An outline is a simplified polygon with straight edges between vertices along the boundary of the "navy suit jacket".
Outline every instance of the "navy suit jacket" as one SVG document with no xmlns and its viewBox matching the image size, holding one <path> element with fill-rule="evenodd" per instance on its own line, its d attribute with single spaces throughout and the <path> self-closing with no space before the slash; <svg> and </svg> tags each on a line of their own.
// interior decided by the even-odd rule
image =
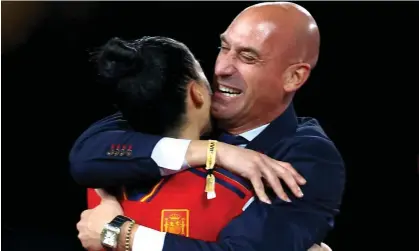
<svg viewBox="0 0 419 251">
<path fill-rule="evenodd" d="M 345 182 L 344 163 L 338 151 L 333 143 L 326 135 L 315 119 L 296 117 L 292 104 L 284 113 L 271 123 L 264 131 L 248 144 L 246 148 L 262 152 L 275 159 L 291 163 L 294 168 L 308 181 L 302 188 L 305 197 L 298 199 L 289 190 L 285 188 L 292 202 L 288 203 L 271 194 L 272 206 L 256 200 L 239 216 L 233 220 L 221 231 L 217 242 L 205 242 L 167 233 L 163 251 L 185 250 L 192 251 L 307 251 L 313 244 L 322 242 L 329 231 L 333 228 L 334 218 L 339 210 Z M 163 137 L 133 132 L 120 114 L 115 114 L 94 124 L 82 134 L 76 142 L 70 154 L 71 171 L 74 178 L 79 184 L 90 187 L 105 187 L 131 184 L 148 180 L 158 179 L 160 175 L 159 168 L 150 156 L 155 145 Z M 112 156 L 107 155 L 111 146 L 116 144 L 132 146 L 132 155 Z"/>
</svg>

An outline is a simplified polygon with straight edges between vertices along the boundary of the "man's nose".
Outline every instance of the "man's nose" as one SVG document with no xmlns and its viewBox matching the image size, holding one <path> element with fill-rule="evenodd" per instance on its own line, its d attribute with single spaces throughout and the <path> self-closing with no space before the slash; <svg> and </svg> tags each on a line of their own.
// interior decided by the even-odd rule
<svg viewBox="0 0 419 251">
<path fill-rule="evenodd" d="M 215 75 L 220 77 L 225 76 L 230 76 L 234 74 L 236 70 L 235 66 L 234 65 L 234 58 L 231 56 L 227 54 L 222 54 L 220 53 L 217 58 L 215 68 Z"/>
</svg>

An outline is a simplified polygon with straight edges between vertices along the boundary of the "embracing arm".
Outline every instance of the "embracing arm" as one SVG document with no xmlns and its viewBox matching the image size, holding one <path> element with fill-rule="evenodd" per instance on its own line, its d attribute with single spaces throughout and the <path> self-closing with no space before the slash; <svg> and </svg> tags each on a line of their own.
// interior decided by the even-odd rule
<svg viewBox="0 0 419 251">
<path fill-rule="evenodd" d="M 166 175 L 180 170 L 184 162 L 185 154 L 191 141 L 188 140 L 165 138 L 158 136 L 145 134 L 133 131 L 122 117 L 120 112 L 97 122 L 88 128 L 76 141 L 71 150 L 69 158 L 71 174 L 78 184 L 85 186 L 97 188 L 101 187 L 116 186 L 130 184 L 143 180 L 152 179 L 157 179 L 162 175 Z"/>
<path fill-rule="evenodd" d="M 173 174 L 191 166 L 205 165 L 207 158 L 208 140 L 192 140 L 165 138 L 133 131 L 128 125 L 127 121 L 123 119 L 121 114 L 117 113 L 93 124 L 76 141 L 70 153 L 70 167 L 73 178 L 81 185 L 92 188 L 112 187 L 132 184 L 147 180 L 156 181 L 163 175 Z M 258 197 L 265 202 L 269 202 L 261 178 L 263 176 L 279 197 L 286 199 L 287 197 L 282 188 L 278 178 L 283 179 L 296 195 L 300 193 L 297 183 L 304 184 L 304 179 L 290 166 L 286 163 L 274 160 L 264 155 L 254 151 L 218 142 L 217 147 L 218 148 L 215 161 L 217 165 L 250 180 Z"/>
<path fill-rule="evenodd" d="M 307 250 L 316 243 L 320 243 L 324 233 L 330 230 L 331 226 L 323 217 L 319 216 L 314 213 L 302 212 L 295 210 L 282 209 L 280 205 L 266 205 L 259 201 L 251 204 L 245 212 L 231 222 L 224 228 L 216 242 L 209 242 L 161 232 L 142 226 L 136 225 L 132 231 L 133 237 L 131 241 L 131 245 L 132 251 L 139 251 L 143 250 L 154 251 L 175 251 L 179 250 L 198 251 L 257 251 L 261 250 L 268 251 L 303 251 Z M 120 237 L 119 243 L 124 243 L 127 231 L 125 225 L 122 230 Z M 124 251 L 122 244 L 118 251 Z"/>
<path fill-rule="evenodd" d="M 169 138 L 137 132 L 132 130 L 129 126 L 127 121 L 123 119 L 121 113 L 116 113 L 97 122 L 92 125 L 77 139 L 72 148 L 69 156 L 70 168 L 71 173 L 76 182 L 87 187 L 96 188 L 109 187 L 132 184 L 141 181 L 158 179 L 162 176 L 169 175 L 180 171 L 189 166 L 197 166 L 205 164 L 208 142 L 204 140 L 190 140 Z"/>
<path fill-rule="evenodd" d="M 341 159 L 335 148 L 330 143 L 315 140 L 301 145 L 297 145 L 287 154 L 287 158 L 297 170 L 301 172 L 307 179 L 307 184 L 303 189 L 305 196 L 299 199 L 288 192 L 292 202 L 288 203 L 278 198 L 272 199 L 274 204 L 270 205 L 257 201 L 253 202 L 242 214 L 230 222 L 221 232 L 217 242 L 207 242 L 161 232 L 137 225 L 134 229 L 131 245 L 133 251 L 175 251 L 179 250 L 198 251 L 255 251 L 259 250 L 270 251 L 301 251 L 308 250 L 313 244 L 321 242 L 333 227 L 334 217 L 338 212 L 344 185 L 344 167 Z M 120 242 L 124 240 L 126 231 L 122 231 Z"/>
</svg>

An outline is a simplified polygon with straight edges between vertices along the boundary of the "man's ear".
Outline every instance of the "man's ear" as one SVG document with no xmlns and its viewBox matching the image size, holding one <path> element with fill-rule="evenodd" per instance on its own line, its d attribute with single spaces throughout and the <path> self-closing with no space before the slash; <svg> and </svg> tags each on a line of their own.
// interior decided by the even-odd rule
<svg viewBox="0 0 419 251">
<path fill-rule="evenodd" d="M 203 105 L 204 101 L 204 97 L 203 93 L 202 86 L 194 81 L 191 81 L 188 87 L 189 89 L 189 94 L 191 98 L 193 104 L 196 108 L 200 108 Z"/>
<path fill-rule="evenodd" d="M 284 86 L 284 90 L 287 92 L 294 92 L 298 90 L 305 83 L 309 76 L 311 71 L 311 67 L 309 64 L 305 63 L 300 63 L 292 65 L 288 68 L 286 73 Z"/>
</svg>

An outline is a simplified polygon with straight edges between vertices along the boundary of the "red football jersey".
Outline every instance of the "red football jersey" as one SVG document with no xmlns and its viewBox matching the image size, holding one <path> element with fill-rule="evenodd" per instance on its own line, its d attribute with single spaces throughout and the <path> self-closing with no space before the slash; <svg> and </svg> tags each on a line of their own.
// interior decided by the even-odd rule
<svg viewBox="0 0 419 251">
<path fill-rule="evenodd" d="M 138 194 L 127 192 L 125 199 L 121 202 L 125 215 L 135 220 L 139 224 L 160 231 L 176 234 L 207 241 L 215 241 L 219 233 L 232 219 L 240 214 L 247 203 L 252 199 L 253 195 L 250 184 L 241 178 L 221 168 L 215 169 L 214 173 L 216 180 L 215 190 L 216 194 L 216 198 L 208 200 L 205 192 L 206 172 L 205 168 L 192 168 L 173 175 L 165 177 L 156 185 L 151 190 L 148 194 L 139 197 Z M 92 208 L 96 206 L 100 203 L 100 198 L 93 189 L 88 189 L 88 207 Z"/>
</svg>

